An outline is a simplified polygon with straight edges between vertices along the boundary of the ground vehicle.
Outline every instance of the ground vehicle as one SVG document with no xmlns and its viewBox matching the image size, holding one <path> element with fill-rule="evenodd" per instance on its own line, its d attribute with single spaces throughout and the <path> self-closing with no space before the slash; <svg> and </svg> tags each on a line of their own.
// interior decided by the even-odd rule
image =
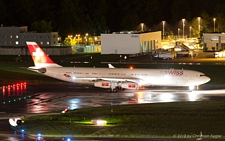
<svg viewBox="0 0 225 141">
<path fill-rule="evenodd" d="M 188 57 L 190 53 L 188 52 L 190 51 L 177 51 L 176 53 L 177 57 L 178 55 L 179 57 L 184 56 Z"/>
<path fill-rule="evenodd" d="M 154 58 L 159 59 L 172 59 L 176 58 L 176 54 L 173 52 L 158 52 L 160 53 L 156 53 L 154 56 Z"/>
<path fill-rule="evenodd" d="M 219 52 L 215 52 L 214 54 L 215 58 L 224 58 L 225 56 L 225 51 L 221 51 Z"/>
</svg>

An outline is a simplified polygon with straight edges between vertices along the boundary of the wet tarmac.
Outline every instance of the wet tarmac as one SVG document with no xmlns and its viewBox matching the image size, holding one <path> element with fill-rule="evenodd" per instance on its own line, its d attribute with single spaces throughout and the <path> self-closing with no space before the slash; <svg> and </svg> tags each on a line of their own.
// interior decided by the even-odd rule
<svg viewBox="0 0 225 141">
<path fill-rule="evenodd" d="M 103 106 L 108 106 L 128 104 L 156 103 L 165 102 L 174 102 L 193 101 L 216 100 L 225 100 L 225 87 L 215 88 L 214 89 L 207 87 L 201 87 L 191 92 L 184 88 L 153 87 L 144 89 L 136 90 L 130 90 L 120 91 L 117 93 L 107 93 L 105 89 L 101 89 L 90 86 L 82 86 L 71 84 L 64 84 L 62 85 L 28 85 L 25 89 L 18 92 L 14 91 L 9 91 L 1 92 L 0 95 L 1 100 L 0 101 L 0 116 L 2 120 L 0 120 L 0 140 L 18 141 L 21 140 L 35 140 L 34 138 L 22 135 L 14 132 L 10 127 L 8 123 L 8 118 L 12 116 L 19 115 L 24 115 L 50 113 L 59 113 L 66 108 L 69 107 L 69 110 L 75 110 L 73 109 L 83 108 Z"/>
</svg>

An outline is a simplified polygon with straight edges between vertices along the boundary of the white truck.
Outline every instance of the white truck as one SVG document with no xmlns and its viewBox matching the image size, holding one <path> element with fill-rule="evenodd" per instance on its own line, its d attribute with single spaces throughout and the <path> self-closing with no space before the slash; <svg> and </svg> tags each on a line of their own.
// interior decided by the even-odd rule
<svg viewBox="0 0 225 141">
<path fill-rule="evenodd" d="M 172 52 L 159 52 L 155 54 L 154 57 L 156 59 L 169 59 L 167 60 L 172 59 L 176 58 L 176 53 Z"/>
<path fill-rule="evenodd" d="M 219 52 L 215 52 L 214 54 L 215 58 L 225 58 L 225 51 L 221 51 Z"/>
</svg>

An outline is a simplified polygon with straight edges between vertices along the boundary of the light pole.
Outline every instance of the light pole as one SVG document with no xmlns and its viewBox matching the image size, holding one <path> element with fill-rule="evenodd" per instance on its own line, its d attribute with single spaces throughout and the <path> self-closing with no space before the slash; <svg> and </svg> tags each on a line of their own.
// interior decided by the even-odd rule
<svg viewBox="0 0 225 141">
<path fill-rule="evenodd" d="M 180 28 L 178 28 L 178 39 L 180 35 L 179 36 Z"/>
<path fill-rule="evenodd" d="M 121 59 L 122 55 L 120 55 L 120 62 L 121 64 Z"/>
<path fill-rule="evenodd" d="M 163 25 L 163 36 L 162 36 L 164 40 L 164 34 L 165 28 L 164 30 L 165 26 L 165 21 L 162 21 Z"/>
<path fill-rule="evenodd" d="M 139 24 L 141 25 L 141 30 L 143 33 L 144 29 L 144 23 Z"/>
<path fill-rule="evenodd" d="M 86 47 L 88 44 L 88 33 L 86 33 L 84 39 L 85 37 L 86 43 Z"/>
<path fill-rule="evenodd" d="M 190 37 L 191 39 L 191 34 L 192 26 L 190 26 Z"/>
<path fill-rule="evenodd" d="M 214 33 L 215 31 L 215 24 L 216 18 L 213 18 L 214 24 Z"/>
<path fill-rule="evenodd" d="M 184 38 L 184 29 L 185 23 L 184 25 L 185 19 L 182 19 L 183 25 L 183 40 Z"/>
<path fill-rule="evenodd" d="M 198 17 L 198 21 L 199 33 L 199 37 L 200 35 L 200 23 L 201 17 Z"/>
</svg>

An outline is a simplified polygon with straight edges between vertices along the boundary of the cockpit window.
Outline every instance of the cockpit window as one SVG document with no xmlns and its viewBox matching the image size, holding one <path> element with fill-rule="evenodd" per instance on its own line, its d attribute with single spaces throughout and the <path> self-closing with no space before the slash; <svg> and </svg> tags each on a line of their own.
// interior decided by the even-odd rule
<svg viewBox="0 0 225 141">
<path fill-rule="evenodd" d="M 200 74 L 200 77 L 205 76 L 205 74 Z"/>
</svg>

